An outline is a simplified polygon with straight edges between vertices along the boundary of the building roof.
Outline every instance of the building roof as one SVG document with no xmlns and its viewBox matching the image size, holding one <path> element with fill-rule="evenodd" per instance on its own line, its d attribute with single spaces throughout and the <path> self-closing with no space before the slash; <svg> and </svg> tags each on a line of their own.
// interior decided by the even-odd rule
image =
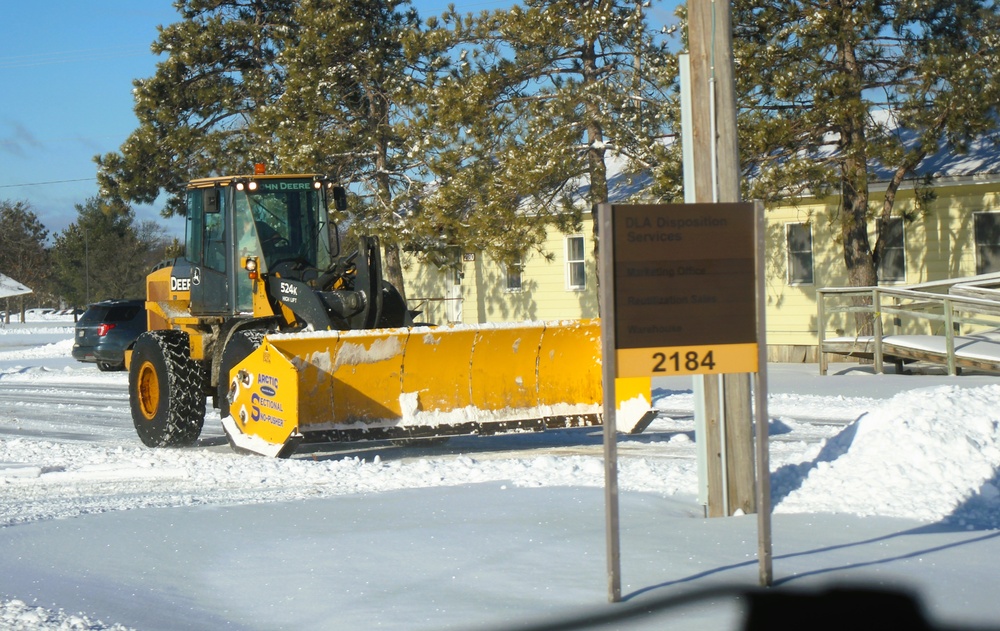
<svg viewBox="0 0 1000 631">
<path fill-rule="evenodd" d="M 14 296 L 32 293 L 33 290 L 18 282 L 0 273 L 0 298 L 4 298 Z"/>
</svg>

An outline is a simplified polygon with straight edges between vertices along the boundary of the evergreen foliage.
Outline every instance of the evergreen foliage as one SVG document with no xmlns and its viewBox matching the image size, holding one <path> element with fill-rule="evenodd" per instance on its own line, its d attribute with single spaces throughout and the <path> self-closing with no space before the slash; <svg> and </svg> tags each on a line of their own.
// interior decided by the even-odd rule
<svg viewBox="0 0 1000 631">
<path fill-rule="evenodd" d="M 46 245 L 48 233 L 27 201 L 0 200 L 0 272 L 33 290 L 36 299 L 44 300 L 48 297 L 46 292 L 49 273 L 49 255 Z"/>
<path fill-rule="evenodd" d="M 1000 98 L 1000 15 L 992 0 L 839 0 L 817 3 L 798 0 L 737 0 L 734 4 L 734 47 L 741 101 L 741 154 L 752 177 L 749 196 L 770 201 L 792 198 L 804 192 L 841 194 L 842 202 L 838 218 L 848 276 L 853 286 L 875 285 L 880 245 L 872 247 L 866 227 L 874 214 L 880 223 L 892 215 L 897 191 L 925 157 L 937 151 L 946 141 L 960 153 L 972 138 L 995 129 Z M 892 172 L 882 209 L 874 209 L 868 202 L 873 163 Z M 901 127 L 910 135 L 905 145 Z"/>
<path fill-rule="evenodd" d="M 544 238 L 545 224 L 554 221 L 565 229 L 578 223 L 581 209 L 576 202 L 582 195 L 591 205 L 607 201 L 607 153 L 631 162 L 631 171 L 655 170 L 665 155 L 663 141 L 674 123 L 665 87 L 670 85 L 677 66 L 650 30 L 639 3 L 616 0 L 529 0 L 508 10 L 461 16 L 452 10 L 429 23 L 442 40 L 450 40 L 450 63 L 446 71 L 429 76 L 420 98 L 424 108 L 419 124 L 427 128 L 413 153 L 423 152 L 436 186 L 423 200 L 421 221 L 440 229 L 440 244 L 460 244 L 485 251 L 505 262 L 514 261 Z M 425 243 L 422 249 L 442 255 L 442 250 Z"/>
<path fill-rule="evenodd" d="M 414 87 L 426 73 L 430 64 L 426 56 L 408 53 L 407 41 L 420 36 L 420 20 L 407 0 L 305 0 L 298 5 L 292 17 L 298 28 L 287 32 L 278 61 L 285 72 L 282 97 L 260 110 L 261 135 L 271 134 L 269 153 L 284 172 L 324 172 L 353 185 L 355 230 L 381 237 L 385 253 L 385 270 L 388 280 L 403 292 L 399 243 L 407 238 L 401 204 L 414 180 L 415 160 L 405 150 L 413 141 L 408 114 Z"/>
<path fill-rule="evenodd" d="M 289 0 L 181 0 L 175 4 L 183 20 L 161 29 L 159 37 L 152 45 L 152 53 L 165 56 L 153 77 L 134 81 L 135 111 L 139 123 L 118 152 L 96 157 L 102 198 L 135 203 L 152 203 L 163 189 L 168 195 L 163 215 L 184 214 L 183 184 L 192 179 L 222 174 L 249 173 L 255 162 L 268 162 L 267 139 L 257 135 L 255 121 L 260 109 L 280 97 L 285 73 L 276 62 L 281 44 L 294 27 L 290 17 L 296 2 Z"/>
<path fill-rule="evenodd" d="M 672 125 L 663 86 L 669 86 L 674 64 L 649 30 L 640 3 L 617 0 L 532 0 L 507 11 L 461 16 L 453 9 L 423 24 L 407 0 L 182 0 L 178 5 L 182 21 L 162 29 L 152 51 L 165 56 L 153 78 L 135 81 L 136 111 L 140 124 L 118 152 L 97 157 L 103 197 L 147 204 L 164 188 L 170 196 L 163 214 L 184 214 L 182 183 L 195 177 L 247 171 L 253 162 L 268 162 L 271 171 L 324 172 L 351 186 L 356 230 L 380 236 L 386 245 L 386 268 L 391 281 L 401 286 L 398 247 L 405 247 L 438 262 L 454 262 L 455 248 L 482 249 L 502 260 L 516 259 L 544 239 L 544 224 L 553 220 L 573 222 L 580 216 L 572 197 L 585 187 L 592 203 L 607 200 L 605 154 L 610 150 L 632 161 L 635 169 L 656 170 L 664 162 L 663 137 Z"/>
<path fill-rule="evenodd" d="M 82 305 L 107 299 L 125 299 L 145 297 L 145 279 L 154 264 L 160 261 L 168 244 L 161 226 L 152 221 L 136 223 L 134 214 L 130 209 L 112 206 L 97 198 L 91 198 L 84 204 L 75 206 L 79 217 L 63 231 L 56 234 L 51 252 L 51 265 L 55 289 L 63 299 L 71 304 Z"/>
<path fill-rule="evenodd" d="M 162 29 L 153 51 L 164 56 L 153 77 L 135 82 L 137 128 L 118 152 L 97 158 L 103 195 L 110 201 L 151 202 L 163 188 L 171 195 L 164 214 L 183 213 L 182 183 L 195 177 L 248 171 L 254 162 L 268 162 L 272 171 L 328 172 L 352 188 L 355 231 L 379 235 L 387 246 L 387 270 L 400 285 L 398 248 L 409 249 L 438 264 L 455 264 L 460 249 L 481 250 L 503 263 L 516 260 L 541 243 L 550 222 L 571 229 L 579 221 L 581 195 L 591 204 L 608 200 L 608 156 L 626 161 L 625 171 L 654 175 L 644 201 L 671 201 L 680 195 L 680 164 L 672 138 L 677 126 L 676 63 L 664 39 L 650 30 L 642 0 L 524 0 L 505 10 L 463 15 L 453 9 L 422 22 L 407 0 L 179 0 L 180 21 Z M 854 285 L 874 284 L 880 245 L 869 240 L 867 225 L 872 215 L 887 219 L 894 211 L 895 194 L 924 158 L 948 142 L 959 151 L 974 137 L 994 128 L 998 101 L 998 12 L 990 1 L 835 0 L 819 4 L 793 0 L 737 0 L 733 6 L 734 42 L 740 103 L 740 152 L 748 178 L 746 197 L 773 201 L 809 194 L 838 193 L 843 201 L 838 217 L 848 275 Z M 867 191 L 875 163 L 893 173 L 882 209 L 872 209 Z M 913 133 L 904 145 L 896 120 Z"/>
</svg>

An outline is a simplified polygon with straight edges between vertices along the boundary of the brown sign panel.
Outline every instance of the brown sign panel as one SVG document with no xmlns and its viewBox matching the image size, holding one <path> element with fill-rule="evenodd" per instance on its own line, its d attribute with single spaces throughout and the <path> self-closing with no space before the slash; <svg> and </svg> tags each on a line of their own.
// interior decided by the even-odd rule
<svg viewBox="0 0 1000 631">
<path fill-rule="evenodd" d="M 755 215 L 753 204 L 731 203 L 727 204 L 612 205 L 614 273 L 615 349 L 640 349 L 748 344 L 757 343 L 755 276 Z"/>
</svg>

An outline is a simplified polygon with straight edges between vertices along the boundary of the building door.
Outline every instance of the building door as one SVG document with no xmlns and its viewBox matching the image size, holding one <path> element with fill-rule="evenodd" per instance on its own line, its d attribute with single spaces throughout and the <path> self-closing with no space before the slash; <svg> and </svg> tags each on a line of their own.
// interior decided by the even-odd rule
<svg viewBox="0 0 1000 631">
<path fill-rule="evenodd" d="M 449 323 L 459 323 L 463 321 L 463 303 L 462 280 L 463 274 L 461 267 L 449 269 L 446 273 L 446 316 Z"/>
</svg>

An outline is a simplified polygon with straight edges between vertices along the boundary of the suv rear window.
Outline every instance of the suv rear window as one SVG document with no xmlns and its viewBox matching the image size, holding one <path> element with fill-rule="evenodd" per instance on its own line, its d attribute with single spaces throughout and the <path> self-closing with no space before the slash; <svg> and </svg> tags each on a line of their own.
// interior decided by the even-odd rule
<svg viewBox="0 0 1000 631">
<path fill-rule="evenodd" d="M 91 307 L 80 318 L 79 323 L 117 322 L 130 320 L 136 317 L 141 307 L 126 305 L 119 305 L 108 307 L 104 306 L 100 307 Z"/>
</svg>

